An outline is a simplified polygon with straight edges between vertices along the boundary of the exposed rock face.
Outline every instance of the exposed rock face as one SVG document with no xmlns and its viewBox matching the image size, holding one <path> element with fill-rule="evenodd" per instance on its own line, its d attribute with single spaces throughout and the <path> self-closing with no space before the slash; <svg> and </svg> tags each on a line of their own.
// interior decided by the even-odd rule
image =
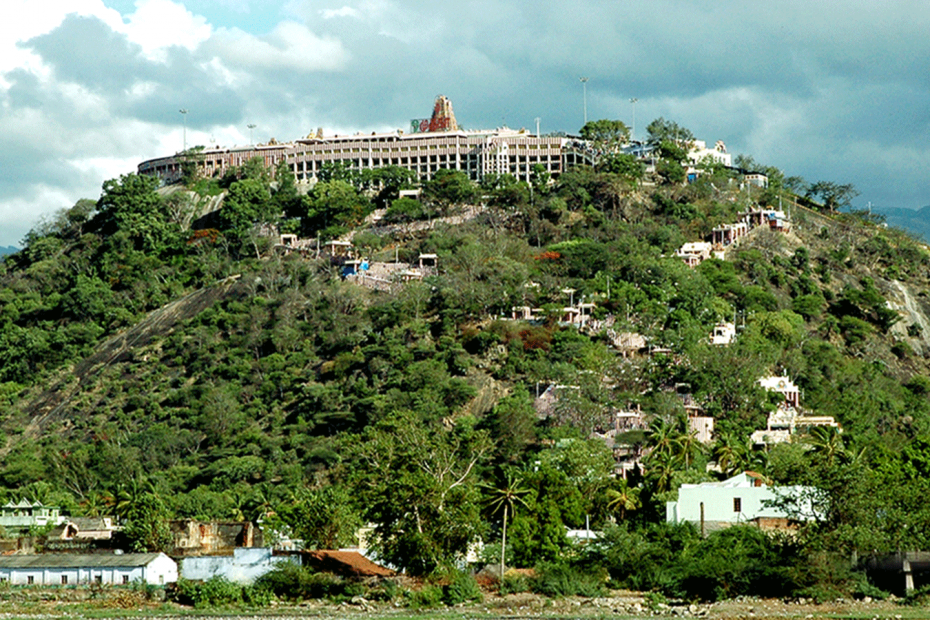
<svg viewBox="0 0 930 620">
<path fill-rule="evenodd" d="M 25 401 L 21 409 L 29 421 L 22 435 L 28 438 L 35 438 L 45 431 L 50 423 L 59 418 L 66 412 L 69 404 L 90 382 L 112 364 L 125 360 L 158 337 L 171 333 L 175 326 L 195 316 L 225 297 L 240 294 L 245 288 L 239 281 L 239 276 L 235 275 L 221 281 L 212 286 L 196 291 L 157 310 L 151 312 L 146 318 L 127 330 L 110 338 L 99 346 L 94 353 L 74 366 L 72 372 L 63 374 L 34 397 Z M 11 436 L 6 445 L 0 449 L 0 458 L 8 454 L 15 436 Z"/>
<path fill-rule="evenodd" d="M 899 312 L 902 316 L 902 320 L 895 324 L 890 331 L 899 338 L 906 339 L 914 350 L 920 354 L 930 350 L 930 309 L 926 301 L 919 298 L 908 284 L 893 279 L 890 283 L 894 290 L 883 291 L 889 300 L 888 305 Z M 916 336 L 910 336 L 915 331 L 913 326 L 918 326 L 920 333 Z"/>
</svg>

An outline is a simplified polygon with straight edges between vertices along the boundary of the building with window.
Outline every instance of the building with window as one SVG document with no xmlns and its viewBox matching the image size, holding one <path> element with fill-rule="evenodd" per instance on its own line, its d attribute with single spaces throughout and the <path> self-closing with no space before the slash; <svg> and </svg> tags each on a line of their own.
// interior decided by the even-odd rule
<svg viewBox="0 0 930 620">
<path fill-rule="evenodd" d="M 738 524 L 753 524 L 765 529 L 783 529 L 793 521 L 809 520 L 815 517 L 812 501 L 815 490 L 811 487 L 792 486 L 774 487 L 767 485 L 761 476 L 753 472 L 744 472 L 724 481 L 681 485 L 677 501 L 667 502 L 666 509 L 667 523 L 689 522 L 701 528 L 705 533 Z"/>
<path fill-rule="evenodd" d="M 153 585 L 161 585 L 176 582 L 178 578 L 178 567 L 174 560 L 162 553 L 144 553 L 140 554 L 85 555 L 71 554 L 53 554 L 0 556 L 0 582 L 6 582 L 12 585 L 64 585 L 95 584 L 117 585 L 138 582 Z"/>
<path fill-rule="evenodd" d="M 315 182 L 324 165 L 343 164 L 356 171 L 392 166 L 397 166 L 414 172 L 420 180 L 430 180 L 440 168 L 464 171 L 474 182 L 490 175 L 510 174 L 529 183 L 534 166 L 540 165 L 553 177 L 559 176 L 568 166 L 593 162 L 594 154 L 583 140 L 561 136 L 538 136 L 523 129 L 515 130 L 504 127 L 491 130 L 465 130 L 458 127 L 448 98 L 439 96 L 431 119 L 411 123 L 412 134 L 399 130 L 383 133 L 325 136 L 322 130 L 292 142 L 228 148 L 209 148 L 190 156 L 205 177 L 219 176 L 255 157 L 259 157 L 272 172 L 280 162 L 285 162 L 299 181 Z M 158 176 L 168 183 L 181 179 L 181 154 L 144 161 L 138 167 L 139 174 Z"/>
<path fill-rule="evenodd" d="M 50 525 L 58 525 L 65 521 L 67 517 L 61 516 L 59 506 L 47 506 L 38 501 L 32 502 L 22 498 L 19 502 L 15 503 L 11 501 L 0 507 L 0 524 L 6 531 L 24 531 L 34 527 L 44 527 Z"/>
</svg>

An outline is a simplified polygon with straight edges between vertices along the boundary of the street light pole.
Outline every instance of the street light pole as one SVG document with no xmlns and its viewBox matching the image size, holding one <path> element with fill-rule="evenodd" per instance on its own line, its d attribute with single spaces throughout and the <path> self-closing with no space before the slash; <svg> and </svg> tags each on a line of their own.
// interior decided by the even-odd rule
<svg viewBox="0 0 930 620">
<path fill-rule="evenodd" d="M 635 114 L 635 105 L 638 100 L 636 97 L 630 99 L 632 106 L 632 140 L 636 141 L 635 140 L 636 117 Z"/>
<path fill-rule="evenodd" d="M 579 79 L 583 86 L 584 120 L 584 124 L 587 125 L 587 114 L 586 91 L 586 85 L 589 79 L 588 77 L 580 77 Z"/>
<path fill-rule="evenodd" d="M 182 152 L 186 152 L 186 117 L 188 113 L 188 109 L 181 109 L 178 111 L 182 114 L 183 124 L 183 148 Z"/>
<path fill-rule="evenodd" d="M 250 145 L 254 145 L 253 135 L 253 131 L 256 126 L 256 125 L 251 123 L 246 126 L 249 128 L 250 132 Z"/>
</svg>

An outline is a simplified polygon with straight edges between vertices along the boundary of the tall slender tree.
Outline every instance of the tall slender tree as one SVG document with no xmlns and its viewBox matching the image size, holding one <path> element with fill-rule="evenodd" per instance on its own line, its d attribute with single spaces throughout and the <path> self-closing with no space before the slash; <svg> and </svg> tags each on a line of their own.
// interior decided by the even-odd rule
<svg viewBox="0 0 930 620">
<path fill-rule="evenodd" d="M 507 526 L 508 515 L 512 516 L 515 512 L 517 504 L 526 505 L 523 496 L 527 494 L 529 490 L 521 487 L 521 480 L 508 473 L 502 485 L 490 487 L 491 495 L 489 503 L 493 513 L 502 510 L 503 514 L 502 523 L 502 540 L 500 564 L 500 583 L 502 588 L 505 569 Z"/>
</svg>

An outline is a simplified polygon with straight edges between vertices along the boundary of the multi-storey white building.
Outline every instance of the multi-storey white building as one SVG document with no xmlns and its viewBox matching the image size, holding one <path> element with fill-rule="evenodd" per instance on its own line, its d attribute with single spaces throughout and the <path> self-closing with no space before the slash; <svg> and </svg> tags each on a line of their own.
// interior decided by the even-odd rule
<svg viewBox="0 0 930 620">
<path fill-rule="evenodd" d="M 439 169 L 461 170 L 476 182 L 489 175 L 509 174 L 529 182 L 534 165 L 540 164 L 554 178 L 573 164 L 592 163 L 594 155 L 585 142 L 575 138 L 552 136 L 537 136 L 526 131 L 503 128 L 488 130 L 466 131 L 457 127 L 449 100 L 441 96 L 437 101 L 433 119 L 415 125 L 426 130 L 407 133 L 400 130 L 388 133 L 324 136 L 322 131 L 290 143 L 273 143 L 255 146 L 205 149 L 194 157 L 205 177 L 221 176 L 228 170 L 256 157 L 260 158 L 268 169 L 273 170 L 282 161 L 286 162 L 299 181 L 313 182 L 323 166 L 330 163 L 344 163 L 357 170 L 396 166 L 413 171 L 421 180 L 430 180 Z M 144 161 L 138 167 L 139 174 L 159 176 L 168 183 L 180 179 L 182 156 L 176 155 Z"/>
</svg>

